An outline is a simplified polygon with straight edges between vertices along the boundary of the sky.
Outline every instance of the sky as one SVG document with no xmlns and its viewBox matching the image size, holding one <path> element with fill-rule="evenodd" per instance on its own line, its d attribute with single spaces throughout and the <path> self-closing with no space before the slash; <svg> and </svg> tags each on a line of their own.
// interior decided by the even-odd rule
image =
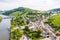
<svg viewBox="0 0 60 40">
<path fill-rule="evenodd" d="M 60 8 L 60 0 L 0 0 L 0 10 L 9 10 L 20 7 L 25 7 L 37 10 L 48 10 L 56 8 Z"/>
</svg>

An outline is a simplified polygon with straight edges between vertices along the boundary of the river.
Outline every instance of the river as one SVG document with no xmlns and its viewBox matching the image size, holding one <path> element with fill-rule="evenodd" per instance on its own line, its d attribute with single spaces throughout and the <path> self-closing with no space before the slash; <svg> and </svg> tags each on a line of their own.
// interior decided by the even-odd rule
<svg viewBox="0 0 60 40">
<path fill-rule="evenodd" d="M 9 33 L 8 29 L 10 26 L 10 20 L 12 19 L 2 19 L 2 22 L 0 24 L 0 40 L 9 40 Z M 4 17 L 8 17 L 7 16 L 1 15 L 0 16 Z"/>
</svg>

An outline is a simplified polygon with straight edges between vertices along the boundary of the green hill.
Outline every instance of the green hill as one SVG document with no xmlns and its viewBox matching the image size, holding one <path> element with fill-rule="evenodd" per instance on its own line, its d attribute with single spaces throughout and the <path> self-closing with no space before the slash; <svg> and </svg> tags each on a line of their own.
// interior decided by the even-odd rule
<svg viewBox="0 0 60 40">
<path fill-rule="evenodd" d="M 9 15 L 15 12 L 21 12 L 25 13 L 28 12 L 32 12 L 33 10 L 28 8 L 20 7 L 18 8 L 14 8 L 16 9 L 9 10 L 3 13 L 5 15 Z"/>
</svg>

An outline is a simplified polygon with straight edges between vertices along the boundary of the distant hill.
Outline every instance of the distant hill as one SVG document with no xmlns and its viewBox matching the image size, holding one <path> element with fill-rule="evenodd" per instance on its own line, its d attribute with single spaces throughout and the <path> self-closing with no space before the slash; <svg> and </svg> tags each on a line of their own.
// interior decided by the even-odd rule
<svg viewBox="0 0 60 40">
<path fill-rule="evenodd" d="M 51 11 L 49 12 L 60 13 L 60 8 L 55 8 L 57 9 L 52 9 L 48 11 Z"/>
<path fill-rule="evenodd" d="M 9 15 L 15 12 L 20 12 L 25 13 L 27 12 L 32 13 L 30 12 L 35 11 L 36 14 L 36 11 L 39 11 L 40 13 L 40 10 L 34 10 L 29 8 L 21 7 L 13 9 L 12 10 L 4 11 L 3 15 Z M 60 13 L 60 8 L 57 8 L 49 10 L 47 12 L 59 13 Z"/>
<path fill-rule="evenodd" d="M 15 12 L 23 12 L 34 11 L 31 9 L 22 7 L 18 7 L 20 8 L 17 8 L 10 10 L 4 12 L 3 14 L 5 15 L 9 15 Z"/>
</svg>

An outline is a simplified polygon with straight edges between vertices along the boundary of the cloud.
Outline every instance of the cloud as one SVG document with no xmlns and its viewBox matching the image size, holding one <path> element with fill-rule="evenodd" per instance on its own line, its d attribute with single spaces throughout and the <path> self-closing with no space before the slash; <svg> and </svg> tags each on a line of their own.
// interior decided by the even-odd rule
<svg viewBox="0 0 60 40">
<path fill-rule="evenodd" d="M 6 2 L 4 3 L 8 2 L 11 3 L 9 2 L 14 2 L 16 0 L 0 0 L 0 2 Z"/>
<path fill-rule="evenodd" d="M 0 0 L 0 6 L 1 4 L 0 9 L 1 10 L 8 10 L 13 9 L 19 7 L 26 7 L 39 10 L 47 10 L 55 8 L 59 8 L 60 6 L 59 2 L 60 4 L 60 0 Z"/>
</svg>

